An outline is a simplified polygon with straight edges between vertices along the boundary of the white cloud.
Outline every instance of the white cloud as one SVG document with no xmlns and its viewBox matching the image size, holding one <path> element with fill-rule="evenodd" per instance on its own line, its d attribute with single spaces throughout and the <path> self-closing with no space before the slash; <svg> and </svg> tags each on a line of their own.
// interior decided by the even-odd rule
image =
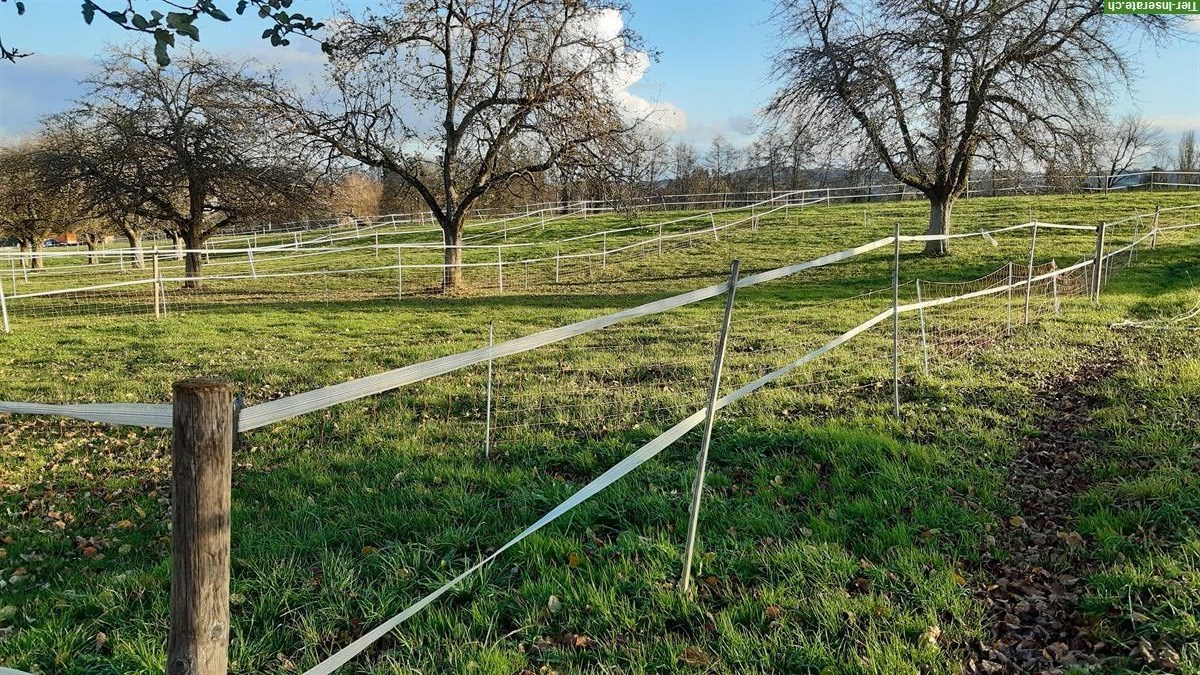
<svg viewBox="0 0 1200 675">
<path fill-rule="evenodd" d="M 682 131 L 687 128 L 687 116 L 681 108 L 669 102 L 652 101 L 632 93 L 629 88 L 640 82 L 651 65 L 650 57 L 644 52 L 629 49 L 626 53 L 625 63 L 611 73 L 608 85 L 610 93 L 631 119 L 643 119 L 657 131 L 664 132 Z M 602 40 L 621 40 L 621 33 L 624 27 L 624 20 L 619 9 L 605 9 L 592 15 L 589 24 L 581 27 L 581 31 L 590 32 Z"/>
</svg>

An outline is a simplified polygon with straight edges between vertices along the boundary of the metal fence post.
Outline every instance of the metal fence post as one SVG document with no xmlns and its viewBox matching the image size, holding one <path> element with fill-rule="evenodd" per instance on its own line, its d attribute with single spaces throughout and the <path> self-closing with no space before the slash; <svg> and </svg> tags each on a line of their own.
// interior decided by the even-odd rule
<svg viewBox="0 0 1200 675">
<path fill-rule="evenodd" d="M 487 377 L 486 400 L 485 425 L 485 458 L 490 458 L 492 414 L 493 380 L 493 364 L 492 349 L 494 346 L 494 323 L 490 322 L 488 328 L 488 342 L 489 350 L 487 362 Z"/>
<path fill-rule="evenodd" d="M 718 235 L 716 226 L 715 221 L 715 216 L 710 211 L 710 220 L 714 241 L 718 241 Z"/>
<path fill-rule="evenodd" d="M 257 279 L 257 274 L 255 262 L 254 260 L 253 249 L 248 249 L 247 251 L 249 266 L 250 266 L 251 274 L 253 279 Z"/>
<path fill-rule="evenodd" d="M 1051 278 L 1052 295 L 1053 305 L 1053 310 L 1055 314 L 1059 314 L 1061 312 L 1060 301 L 1058 291 L 1058 276 L 1057 271 L 1058 269 L 1056 260 L 1051 260 L 1051 270 L 1056 273 Z"/>
<path fill-rule="evenodd" d="M 555 265 L 555 284 L 560 282 L 561 254 L 561 243 L 559 243 L 556 248 Z"/>
<path fill-rule="evenodd" d="M 1134 258 L 1134 252 L 1136 248 L 1139 234 L 1140 234 L 1141 219 L 1140 214 L 1135 220 L 1133 234 L 1127 257 L 1126 266 L 1127 268 L 1133 265 Z"/>
<path fill-rule="evenodd" d="M 1006 335 L 1011 337 L 1013 330 L 1013 292 L 1014 266 L 1011 260 L 1008 264 L 1007 289 L 1007 318 Z"/>
<path fill-rule="evenodd" d="M 497 262 L 498 278 L 499 292 L 503 293 L 504 287 L 503 263 L 502 256 L 502 247 L 497 245 Z"/>
<path fill-rule="evenodd" d="M 403 267 L 402 250 L 398 245 L 397 250 L 397 282 L 398 300 L 402 300 L 403 296 Z"/>
<path fill-rule="evenodd" d="M 917 299 L 921 341 L 923 361 L 923 372 L 927 377 L 929 374 L 929 354 L 926 327 L 925 310 L 922 305 L 923 299 L 920 278 L 915 281 L 916 287 L 916 295 Z"/>
<path fill-rule="evenodd" d="M 607 231 L 602 234 L 602 269 L 606 269 L 607 251 Z"/>
<path fill-rule="evenodd" d="M 1031 242 L 1028 259 L 1027 274 L 1027 280 L 1025 292 L 1024 319 L 1024 326 L 1030 323 L 1032 283 L 1033 278 L 1036 242 L 1038 227 L 1036 221 L 1032 228 Z"/>
<path fill-rule="evenodd" d="M 1153 250 L 1156 248 L 1157 234 L 1158 236 L 1160 206 L 1156 205 L 1151 228 L 1151 240 L 1150 249 Z"/>
<path fill-rule="evenodd" d="M 0 326 L 5 334 L 10 333 L 9 317 L 3 281 L 2 277 L 0 277 Z"/>
<path fill-rule="evenodd" d="M 1100 290 L 1100 286 L 1103 280 L 1104 254 L 1106 227 L 1106 223 L 1102 223 L 1097 226 L 1096 233 L 1096 243 L 1093 261 L 1091 292 L 1091 300 L 1095 302 L 1099 302 Z"/>
<path fill-rule="evenodd" d="M 898 221 L 894 224 L 894 256 L 893 279 L 893 394 L 894 414 L 900 419 L 899 353 L 899 289 L 900 267 L 900 225 Z"/>
<path fill-rule="evenodd" d="M 661 257 L 663 253 L 663 224 L 660 222 L 658 226 L 658 238 L 657 242 L 658 248 L 658 255 Z"/>
<path fill-rule="evenodd" d="M 714 358 L 711 383 L 707 403 L 706 415 L 700 449 L 697 459 L 697 474 L 693 486 L 689 517 L 689 526 L 683 561 L 683 573 L 680 592 L 687 593 L 691 585 L 691 570 L 697 534 L 699 513 L 704 485 L 708 455 L 716 410 L 716 403 L 720 389 L 720 382 L 730 327 L 740 265 L 739 260 L 732 260 L 721 331 Z"/>
<path fill-rule="evenodd" d="M 154 316 L 156 320 L 161 317 L 162 293 L 162 289 L 159 256 L 157 250 L 154 253 L 152 262 L 153 272 L 153 290 Z"/>
<path fill-rule="evenodd" d="M 173 413 L 171 538 L 172 543 L 169 626 L 166 671 L 169 675 L 224 675 L 228 672 L 231 484 L 232 453 L 236 431 L 236 415 L 232 386 L 209 378 L 178 381 L 174 386 Z"/>
</svg>

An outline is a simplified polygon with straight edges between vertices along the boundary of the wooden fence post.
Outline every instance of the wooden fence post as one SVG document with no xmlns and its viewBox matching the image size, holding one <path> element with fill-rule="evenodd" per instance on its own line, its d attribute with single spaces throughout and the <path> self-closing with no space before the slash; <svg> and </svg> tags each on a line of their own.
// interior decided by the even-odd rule
<svg viewBox="0 0 1200 675">
<path fill-rule="evenodd" d="M 172 467 L 172 544 L 169 630 L 166 671 L 168 675 L 224 675 L 228 672 L 231 484 L 232 453 L 236 430 L 236 414 L 232 387 L 227 383 L 210 379 L 189 379 L 174 384 Z"/>
</svg>

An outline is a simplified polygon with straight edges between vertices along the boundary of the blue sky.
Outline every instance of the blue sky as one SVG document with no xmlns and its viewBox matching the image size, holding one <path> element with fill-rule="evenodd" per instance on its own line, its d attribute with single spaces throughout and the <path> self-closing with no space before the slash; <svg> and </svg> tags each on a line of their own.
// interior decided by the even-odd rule
<svg viewBox="0 0 1200 675">
<path fill-rule="evenodd" d="M 768 23 L 772 3 L 766 0 L 632 0 L 633 14 L 628 21 L 661 56 L 629 90 L 640 97 L 677 106 L 687 118 L 683 128 L 675 132 L 676 137 L 705 147 L 715 134 L 722 133 L 739 146 L 752 140 L 754 113 L 771 97 L 770 56 L 775 47 L 777 27 Z M 14 64 L 0 63 L 0 137 L 20 136 L 36 128 L 38 117 L 64 108 L 83 91 L 76 82 L 87 75 L 94 57 L 107 43 L 146 38 L 120 30 L 100 17 L 89 27 L 82 23 L 77 0 L 26 0 L 27 15 L 17 18 L 10 2 L 0 5 L 0 35 L 6 44 L 35 54 Z M 1156 122 L 1172 140 L 1187 128 L 1200 128 L 1200 22 L 1193 22 L 1193 39 L 1168 45 L 1158 54 L 1148 45 L 1133 45 L 1141 72 L 1132 96 L 1125 95 L 1113 105 L 1118 112 L 1137 111 Z M 313 43 L 298 39 L 289 48 L 272 48 L 258 37 L 265 26 L 253 17 L 237 17 L 228 25 L 207 21 L 201 25 L 203 47 L 240 59 L 256 59 L 279 65 L 301 80 L 319 73 L 321 58 Z M 296 9 L 320 16 L 331 13 L 332 0 L 297 0 Z M 367 0 L 351 0 L 351 8 L 370 4 Z M 148 8 L 162 3 L 138 1 Z"/>
</svg>

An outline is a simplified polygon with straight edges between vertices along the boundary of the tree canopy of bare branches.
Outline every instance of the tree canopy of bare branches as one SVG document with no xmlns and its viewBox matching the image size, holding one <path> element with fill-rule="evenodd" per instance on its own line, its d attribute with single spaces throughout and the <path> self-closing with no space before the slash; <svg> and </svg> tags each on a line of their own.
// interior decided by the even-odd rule
<svg viewBox="0 0 1200 675">
<path fill-rule="evenodd" d="M 1179 171 L 1188 172 L 1195 171 L 1200 168 L 1200 163 L 1198 160 L 1196 137 L 1194 130 L 1189 130 L 1183 133 L 1178 144 L 1176 156 L 1176 163 Z"/>
<path fill-rule="evenodd" d="M 440 225 L 446 249 L 444 286 L 455 287 L 462 283 L 461 255 L 462 227 L 471 206 L 489 192 L 560 167 L 607 164 L 606 144 L 634 127 L 615 94 L 624 74 L 645 57 L 637 36 L 622 26 L 620 6 L 601 0 L 430 0 L 419 2 L 395 0 L 382 8 L 340 20 L 329 33 L 330 58 L 327 73 L 331 87 L 322 100 L 305 100 L 283 88 L 276 97 L 288 120 L 338 155 L 387 172 L 415 189 Z"/>
<path fill-rule="evenodd" d="M 54 141 L 45 135 L 0 149 L 0 238 L 10 237 L 18 241 L 23 251 L 32 254 L 40 252 L 46 239 L 52 234 L 71 231 L 79 224 L 91 218 L 92 214 L 78 192 L 77 186 L 61 177 L 52 148 Z M 30 265 L 35 269 L 43 268 L 43 261 L 40 256 L 30 255 Z"/>
<path fill-rule="evenodd" d="M 776 74 L 783 82 L 769 110 L 826 126 L 850 120 L 894 177 L 924 194 L 930 202 L 929 234 L 948 234 L 953 203 L 966 188 L 974 159 L 1004 156 L 1014 145 L 1035 150 L 1052 147 L 1056 138 L 1069 137 L 1098 118 L 1098 111 L 1113 81 L 1127 77 L 1127 60 L 1121 49 L 1125 30 L 1133 25 L 1161 36 L 1173 25 L 1162 16 L 1117 17 L 1102 15 L 1102 3 L 1086 0 L 778 0 L 775 16 L 783 31 L 785 43 L 777 57 Z M 937 256 L 949 252 L 945 241 L 928 241 L 926 252 Z"/>
<path fill-rule="evenodd" d="M 196 250 L 223 227 L 245 219 L 287 218 L 313 200 L 314 164 L 302 153 L 302 144 L 279 135 L 261 110 L 249 104 L 260 84 L 237 66 L 212 56 L 196 54 L 175 58 L 169 68 L 158 68 L 147 51 L 114 51 L 90 82 L 91 92 L 71 110 L 46 121 L 58 136 L 57 155 L 62 158 L 62 172 L 82 181 L 91 200 L 122 221 L 139 216 L 153 220 L 188 246 L 185 287 L 200 286 L 201 256 Z"/>
</svg>

